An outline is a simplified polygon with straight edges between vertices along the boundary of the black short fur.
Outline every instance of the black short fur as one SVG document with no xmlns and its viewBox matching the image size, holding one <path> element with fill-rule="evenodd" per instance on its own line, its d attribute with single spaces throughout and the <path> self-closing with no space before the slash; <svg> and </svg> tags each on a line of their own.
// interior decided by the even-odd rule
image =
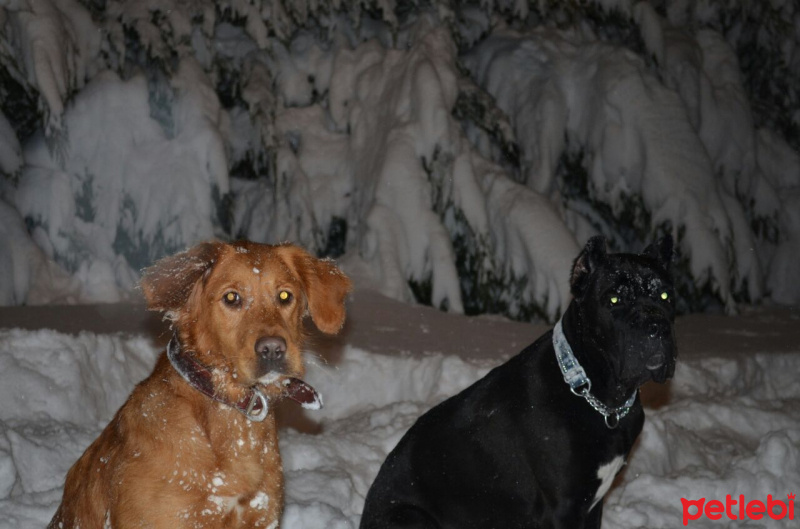
<svg viewBox="0 0 800 529">
<path fill-rule="evenodd" d="M 602 498 L 592 508 L 600 483 L 598 468 L 620 456 L 626 458 L 643 425 L 644 415 L 638 395 L 630 411 L 613 430 L 584 399 L 572 393 L 560 374 L 550 331 L 526 349 L 465 390 L 437 406 L 419 418 L 386 459 L 367 496 L 360 527 L 364 529 L 412 528 L 417 529 L 502 529 L 535 528 L 581 529 L 601 527 Z M 649 380 L 664 381 L 674 373 L 676 349 L 672 325 L 674 320 L 673 287 L 668 270 L 672 255 L 672 241 L 667 236 L 640 254 L 606 254 L 604 239 L 597 237 L 590 240 L 575 262 L 570 279 L 573 299 L 562 319 L 564 333 L 592 383 L 592 393 L 610 407 L 620 406 L 640 385 Z"/>
</svg>

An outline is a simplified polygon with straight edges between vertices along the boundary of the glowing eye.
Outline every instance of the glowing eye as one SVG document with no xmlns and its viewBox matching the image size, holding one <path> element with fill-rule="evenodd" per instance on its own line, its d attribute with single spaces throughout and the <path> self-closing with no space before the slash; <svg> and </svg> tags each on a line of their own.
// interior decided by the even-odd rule
<svg viewBox="0 0 800 529">
<path fill-rule="evenodd" d="M 241 298 L 240 297 L 238 293 L 232 291 L 227 293 L 223 296 L 223 300 L 229 305 L 235 305 L 239 303 Z"/>
<path fill-rule="evenodd" d="M 619 298 L 617 296 L 613 296 L 610 298 L 610 302 L 613 304 L 617 304 L 619 302 Z"/>
<path fill-rule="evenodd" d="M 282 302 L 286 302 L 285 303 L 290 301 L 292 296 L 290 292 L 284 290 L 279 293 L 279 298 Z"/>
<path fill-rule="evenodd" d="M 662 300 L 667 300 L 669 297 L 667 292 L 662 292 L 660 296 Z"/>
</svg>

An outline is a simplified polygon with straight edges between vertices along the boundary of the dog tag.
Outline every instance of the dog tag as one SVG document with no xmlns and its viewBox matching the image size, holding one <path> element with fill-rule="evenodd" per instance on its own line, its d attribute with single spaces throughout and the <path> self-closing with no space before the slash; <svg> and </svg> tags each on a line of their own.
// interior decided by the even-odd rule
<svg viewBox="0 0 800 529">
<path fill-rule="evenodd" d="M 283 387 L 288 397 L 301 404 L 304 409 L 317 410 L 321 409 L 323 405 L 322 399 L 316 390 L 303 380 L 292 377 L 287 377 L 282 382 Z"/>
</svg>

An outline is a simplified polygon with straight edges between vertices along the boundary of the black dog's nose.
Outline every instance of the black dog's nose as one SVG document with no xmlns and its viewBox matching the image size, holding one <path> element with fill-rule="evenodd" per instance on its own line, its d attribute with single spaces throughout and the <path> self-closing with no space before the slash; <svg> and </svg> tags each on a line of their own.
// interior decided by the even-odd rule
<svg viewBox="0 0 800 529">
<path fill-rule="evenodd" d="M 256 353 L 266 360 L 273 361 L 282 360 L 286 352 L 287 345 L 284 338 L 275 336 L 266 336 L 258 339 L 255 344 L 254 348 Z"/>
</svg>

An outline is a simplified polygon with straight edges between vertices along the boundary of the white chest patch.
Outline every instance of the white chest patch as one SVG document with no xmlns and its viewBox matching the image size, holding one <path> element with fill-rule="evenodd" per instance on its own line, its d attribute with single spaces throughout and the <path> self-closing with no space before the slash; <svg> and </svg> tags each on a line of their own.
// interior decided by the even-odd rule
<svg viewBox="0 0 800 529">
<path fill-rule="evenodd" d="M 625 463 L 624 456 L 617 456 L 609 462 L 599 466 L 597 473 L 597 477 L 601 482 L 599 486 L 589 510 L 591 511 L 596 505 L 603 498 L 610 488 L 616 475 Z"/>
</svg>

